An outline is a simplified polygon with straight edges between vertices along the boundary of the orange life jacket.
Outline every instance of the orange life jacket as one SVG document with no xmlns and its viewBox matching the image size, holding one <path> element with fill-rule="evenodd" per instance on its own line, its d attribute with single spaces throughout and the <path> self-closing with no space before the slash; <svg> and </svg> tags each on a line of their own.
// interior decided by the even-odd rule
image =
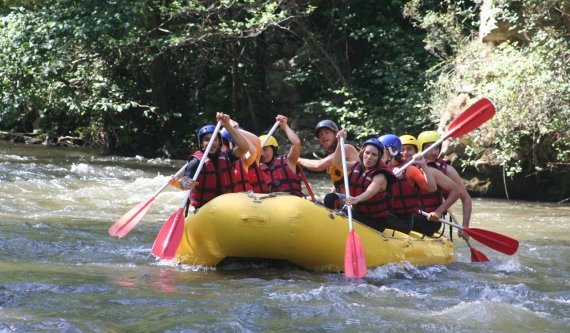
<svg viewBox="0 0 570 333">
<path fill-rule="evenodd" d="M 327 173 L 331 179 L 334 185 L 335 189 L 337 193 L 345 193 L 343 177 L 343 173 L 342 170 L 337 169 L 335 166 L 331 166 L 327 169 Z"/>
</svg>

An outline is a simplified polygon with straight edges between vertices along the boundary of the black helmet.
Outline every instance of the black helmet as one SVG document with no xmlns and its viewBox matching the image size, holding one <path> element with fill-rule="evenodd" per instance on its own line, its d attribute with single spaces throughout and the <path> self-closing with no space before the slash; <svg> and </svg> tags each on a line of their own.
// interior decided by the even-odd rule
<svg viewBox="0 0 570 333">
<path fill-rule="evenodd" d="M 332 120 L 328 120 L 327 118 L 327 120 L 323 120 L 318 123 L 315 128 L 315 135 L 318 139 L 318 134 L 321 128 L 328 128 L 335 132 L 335 133 L 339 131 L 338 127 Z"/>
</svg>

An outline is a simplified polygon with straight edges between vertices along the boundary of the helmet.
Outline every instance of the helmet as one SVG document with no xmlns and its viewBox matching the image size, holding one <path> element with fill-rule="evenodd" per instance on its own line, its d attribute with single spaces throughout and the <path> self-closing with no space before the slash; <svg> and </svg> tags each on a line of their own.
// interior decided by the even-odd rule
<svg viewBox="0 0 570 333">
<path fill-rule="evenodd" d="M 198 147 L 201 147 L 201 144 L 203 136 L 210 133 L 214 133 L 216 127 L 213 125 L 209 124 L 202 127 L 198 132 Z M 218 138 L 221 142 L 221 136 L 219 132 L 218 134 Z"/>
<path fill-rule="evenodd" d="M 414 136 L 410 135 L 403 135 L 399 137 L 402 145 L 414 145 L 416 148 L 416 150 L 420 150 L 419 149 L 416 138 Z"/>
<path fill-rule="evenodd" d="M 417 138 L 417 143 L 420 153 L 423 149 L 424 144 L 438 141 L 441 137 L 441 136 L 438 132 L 434 131 L 425 131 L 421 133 L 420 133 Z"/>
<path fill-rule="evenodd" d="M 339 131 L 338 126 L 331 120 L 326 119 L 328 120 L 323 120 L 318 123 L 315 128 L 315 135 L 318 139 L 318 134 L 321 128 L 328 128 L 335 132 L 335 133 Z"/>
<path fill-rule="evenodd" d="M 223 139 L 229 141 L 231 143 L 233 143 L 233 140 L 228 130 L 224 128 L 221 131 L 221 135 Z"/>
<path fill-rule="evenodd" d="M 271 146 L 278 148 L 279 147 L 276 139 L 272 136 L 270 136 L 266 143 L 262 146 L 264 147 Z M 263 143 L 267 136 L 268 135 L 261 135 L 259 138 L 262 143 Z"/>
<path fill-rule="evenodd" d="M 374 138 L 366 140 L 363 144 L 362 147 L 363 148 L 367 145 L 373 145 L 379 149 L 380 155 L 380 157 L 383 153 L 384 146 L 381 141 L 375 138 Z"/>
<path fill-rule="evenodd" d="M 215 129 L 215 126 L 210 124 L 202 127 L 198 132 L 198 137 L 199 141 L 201 141 L 203 136 L 209 133 L 214 133 Z"/>
<path fill-rule="evenodd" d="M 381 136 L 377 139 L 385 146 L 383 147 L 387 147 L 391 155 L 394 156 L 401 152 L 402 148 L 402 144 L 399 137 L 394 134 L 386 134 Z"/>
</svg>

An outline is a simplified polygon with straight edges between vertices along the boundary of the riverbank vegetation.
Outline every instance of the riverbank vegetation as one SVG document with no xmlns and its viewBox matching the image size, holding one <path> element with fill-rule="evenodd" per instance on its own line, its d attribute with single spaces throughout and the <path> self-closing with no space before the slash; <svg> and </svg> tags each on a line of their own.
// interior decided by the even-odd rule
<svg viewBox="0 0 570 333">
<path fill-rule="evenodd" d="M 227 112 L 249 130 L 260 133 L 270 127 L 278 112 L 294 118 L 296 130 L 308 130 L 323 117 L 335 119 L 358 139 L 387 132 L 416 134 L 425 129 L 443 128 L 457 110 L 481 96 L 490 97 L 498 108 L 494 119 L 462 141 L 465 148 L 461 158 L 462 166 L 499 165 L 507 177 L 568 173 L 570 161 L 570 0 L 393 1 L 360 0 L 302 1 L 215 1 L 169 0 L 123 1 L 24 0 L 0 2 L 0 130 L 24 133 L 36 131 L 50 136 L 76 137 L 103 147 L 114 154 L 182 157 L 194 143 L 197 128 L 212 120 L 216 111 Z"/>
</svg>

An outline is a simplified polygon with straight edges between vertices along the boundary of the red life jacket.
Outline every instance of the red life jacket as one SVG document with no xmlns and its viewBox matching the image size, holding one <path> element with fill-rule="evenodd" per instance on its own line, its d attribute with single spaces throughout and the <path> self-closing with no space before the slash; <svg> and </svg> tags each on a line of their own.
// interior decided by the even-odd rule
<svg viewBox="0 0 570 333">
<path fill-rule="evenodd" d="M 425 190 L 420 188 L 418 197 L 421 210 L 427 212 L 434 212 L 443 202 L 443 196 L 442 189 L 438 186 L 436 191 L 432 192 L 429 192 Z"/>
<path fill-rule="evenodd" d="M 273 160 L 270 164 L 262 163 L 260 167 L 268 184 L 270 192 L 287 192 L 302 197 L 304 197 L 301 186 L 301 180 L 299 176 L 289 168 L 286 158 L 286 155 L 282 155 Z"/>
<path fill-rule="evenodd" d="M 428 163 L 428 165 L 436 168 L 442 172 L 443 173 L 447 175 L 447 168 L 448 164 L 447 161 L 444 160 L 440 158 L 439 158 L 433 162 Z"/>
<path fill-rule="evenodd" d="M 269 188 L 266 180 L 260 166 L 256 163 L 253 163 L 248 170 L 249 182 L 253 192 L 258 193 L 269 193 Z"/>
<path fill-rule="evenodd" d="M 387 174 L 392 172 L 386 168 L 378 167 L 366 170 L 360 162 L 357 162 L 350 172 L 349 175 L 349 184 L 351 192 L 351 196 L 357 196 L 364 192 L 372 182 L 373 177 L 381 173 L 385 174 L 387 179 L 389 179 Z M 372 218 L 387 218 L 390 212 L 388 203 L 389 197 L 389 193 L 386 191 L 380 191 L 365 202 L 361 202 L 355 205 L 354 208 L 357 212 Z"/>
<path fill-rule="evenodd" d="M 391 210 L 394 215 L 401 216 L 408 216 L 417 214 L 419 210 L 419 206 L 418 193 L 415 186 L 406 180 L 406 172 L 402 172 L 397 178 L 396 182 L 391 185 Z M 402 167 L 405 163 L 405 161 L 395 166 L 391 167 L 392 170 L 397 167 Z"/>
<path fill-rule="evenodd" d="M 233 192 L 246 192 L 253 189 L 250 184 L 249 179 L 249 174 L 246 170 L 245 165 L 242 159 L 239 159 L 233 162 L 233 171 L 232 169 L 233 175 L 232 179 L 233 181 Z"/>
<path fill-rule="evenodd" d="M 217 159 L 214 161 L 210 159 L 211 155 L 203 157 L 206 159 L 202 169 L 197 179 L 198 184 L 192 192 L 190 197 L 192 206 L 199 208 L 214 198 L 222 194 L 231 193 L 233 189 L 233 185 L 232 178 L 233 170 L 230 157 L 227 152 L 221 152 L 215 155 Z M 198 151 L 192 156 L 199 159 L 203 156 L 203 151 Z"/>
</svg>

